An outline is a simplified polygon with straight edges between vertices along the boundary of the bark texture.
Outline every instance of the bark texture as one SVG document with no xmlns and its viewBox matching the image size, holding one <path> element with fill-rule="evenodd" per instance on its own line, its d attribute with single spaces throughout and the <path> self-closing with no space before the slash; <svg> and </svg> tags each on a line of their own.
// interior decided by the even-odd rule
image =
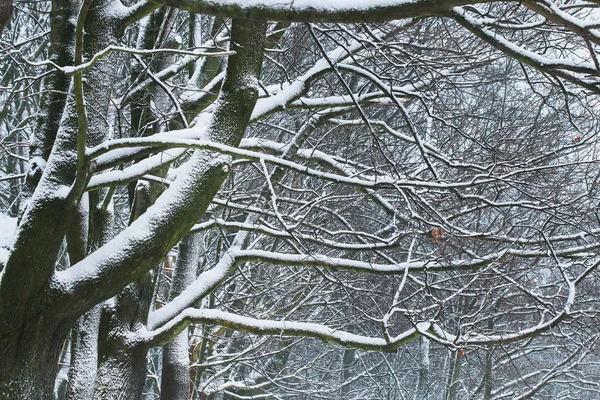
<svg viewBox="0 0 600 400">
<path fill-rule="evenodd" d="M 5 28 L 9 23 L 11 19 L 12 15 L 12 11 L 13 7 L 12 0 L 0 0 L 0 35 L 1 35 Z"/>
<path fill-rule="evenodd" d="M 163 347 L 163 364 L 161 386 L 161 400 L 188 400 L 190 392 L 190 365 L 189 354 L 188 329 L 186 328 L 171 342 Z M 200 254 L 201 238 L 197 235 L 188 235 L 179 243 L 179 255 L 173 277 L 169 298 L 170 301 L 182 292 L 196 277 L 197 268 L 200 260 Z"/>
</svg>

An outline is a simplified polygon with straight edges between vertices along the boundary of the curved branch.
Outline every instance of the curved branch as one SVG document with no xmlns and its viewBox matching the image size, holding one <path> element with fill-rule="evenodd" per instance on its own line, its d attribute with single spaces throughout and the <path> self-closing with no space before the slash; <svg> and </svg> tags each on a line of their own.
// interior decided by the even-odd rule
<svg viewBox="0 0 600 400">
<path fill-rule="evenodd" d="M 148 347 L 164 345 L 190 324 L 216 324 L 232 329 L 263 335 L 271 335 L 305 337 L 317 338 L 325 341 L 359 349 L 377 351 L 392 352 L 418 337 L 431 327 L 431 323 L 420 323 L 416 326 L 388 340 L 359 335 L 344 331 L 331 328 L 324 325 L 313 323 L 282 321 L 265 320 L 247 317 L 214 309 L 186 309 L 171 322 L 158 329 L 143 333 L 142 339 Z"/>
<path fill-rule="evenodd" d="M 328 22 L 349 23 L 382 22 L 401 19 L 446 15 L 453 7 L 479 3 L 487 3 L 493 0 L 374 0 L 358 2 L 352 2 L 340 0 L 334 0 L 320 2 L 312 0 L 168 0 L 158 0 L 157 3 L 201 14 L 207 14 L 216 16 L 262 20 L 298 22 Z"/>
</svg>

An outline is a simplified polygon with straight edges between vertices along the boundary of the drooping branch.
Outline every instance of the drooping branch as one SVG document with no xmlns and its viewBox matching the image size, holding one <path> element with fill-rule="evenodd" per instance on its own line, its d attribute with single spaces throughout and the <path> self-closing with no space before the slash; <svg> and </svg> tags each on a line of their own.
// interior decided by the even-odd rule
<svg viewBox="0 0 600 400">
<path fill-rule="evenodd" d="M 466 10 L 456 6 L 454 9 L 454 19 L 466 29 L 481 39 L 507 55 L 517 60 L 542 72 L 550 74 L 585 88 L 596 93 L 600 93 L 600 89 L 597 82 L 592 81 L 588 76 L 598 76 L 600 73 L 595 64 L 590 62 L 575 62 L 569 59 L 562 59 L 546 57 L 524 48 L 506 39 L 500 35 L 490 30 L 476 18 L 469 15 Z"/>
<path fill-rule="evenodd" d="M 495 253 L 491 253 L 468 260 L 443 261 L 414 261 L 392 264 L 371 263 L 349 259 L 332 257 L 319 254 L 288 254 L 256 250 L 243 250 L 234 247 L 229 249 L 223 256 L 214 268 L 204 272 L 178 296 L 163 307 L 151 313 L 148 324 L 151 329 L 155 329 L 167 323 L 178 315 L 182 310 L 195 304 L 221 284 L 238 265 L 245 262 L 259 262 L 298 267 L 318 267 L 335 271 L 348 271 L 384 275 L 401 275 L 407 272 L 462 271 L 477 270 L 506 256 L 511 255 L 529 258 L 543 256 L 545 251 L 532 252 L 513 250 L 507 250 Z"/>
</svg>

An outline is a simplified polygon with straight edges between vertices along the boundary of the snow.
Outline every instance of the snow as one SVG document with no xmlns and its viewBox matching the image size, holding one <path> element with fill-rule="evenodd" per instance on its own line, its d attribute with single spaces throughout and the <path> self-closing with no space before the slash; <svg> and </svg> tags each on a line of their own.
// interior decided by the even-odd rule
<svg viewBox="0 0 600 400">
<path fill-rule="evenodd" d="M 93 189 L 105 186 L 109 186 L 115 183 L 126 183 L 151 171 L 161 166 L 169 164 L 185 154 L 185 150 L 174 150 L 172 151 L 166 151 L 148 158 L 142 161 L 120 170 L 109 171 L 92 177 L 88 185 L 88 189 Z"/>
<path fill-rule="evenodd" d="M 518 56 L 526 58 L 543 68 L 562 69 L 572 70 L 594 74 L 596 73 L 596 68 L 593 63 L 584 61 L 576 62 L 570 59 L 560 58 L 549 58 L 514 44 L 497 33 L 485 28 L 480 20 L 469 16 L 465 10 L 456 6 L 453 10 L 455 13 L 463 18 L 470 24 L 477 27 L 481 32 L 500 45 L 505 47 L 509 51 Z"/>
<path fill-rule="evenodd" d="M 217 168 L 229 163 L 230 157 L 216 156 L 212 153 L 206 152 L 195 152 L 190 161 L 184 165 L 182 173 L 145 213 L 110 241 L 84 259 L 67 270 L 57 272 L 55 276 L 54 285 L 63 287 L 67 291 L 75 291 L 80 285 L 93 284 L 99 281 L 111 279 L 111 275 L 120 273 L 118 268 L 127 258 L 135 257 L 136 251 L 140 251 L 156 240 L 156 233 L 168 227 L 174 217 L 188 204 L 190 196 L 199 196 L 198 185 L 200 180 L 207 179 L 207 170 L 209 174 Z"/>
<path fill-rule="evenodd" d="M 397 179 L 387 176 L 372 176 L 366 175 L 362 178 L 358 177 L 353 173 L 346 176 L 338 174 L 325 172 L 274 156 L 225 145 L 209 140 L 193 140 L 162 137 L 155 136 L 146 138 L 119 139 L 108 142 L 93 148 L 86 153 L 91 159 L 109 152 L 112 148 L 158 146 L 207 149 L 239 158 L 269 163 L 287 168 L 310 176 L 314 176 L 334 182 L 367 188 L 373 188 L 401 186 L 427 188 L 443 188 L 448 189 L 474 186 L 496 181 L 509 176 L 509 174 L 496 178 L 490 178 L 488 174 L 477 175 L 465 181 L 441 182 L 435 182 L 423 180 Z M 132 177 L 140 176 L 159 165 L 153 164 L 151 169 L 137 164 L 131 167 L 135 172 L 128 174 L 123 171 L 113 171 L 93 177 L 90 182 L 88 190 L 118 182 L 125 182 Z M 188 131 L 193 132 L 194 128 Z"/>
<path fill-rule="evenodd" d="M 0 264 L 6 264 L 9 254 L 14 242 L 17 225 L 17 219 L 4 214 L 0 214 Z"/>
<path fill-rule="evenodd" d="M 231 270 L 235 265 L 235 254 L 240 248 L 232 248 L 223 255 L 219 262 L 213 269 L 204 272 L 177 297 L 161 308 L 151 313 L 148 319 L 148 326 L 153 329 L 162 325 L 174 318 L 184 309 L 191 306 L 199 300 L 224 279 L 225 279 Z"/>
<path fill-rule="evenodd" d="M 194 309 L 188 308 L 167 324 L 156 330 L 142 333 L 142 340 L 149 341 L 164 332 L 172 329 L 186 320 L 194 320 L 198 322 L 213 323 L 234 327 L 238 329 L 254 331 L 263 334 L 277 334 L 287 336 L 305 336 L 316 337 L 328 341 L 350 346 L 366 347 L 373 349 L 393 349 L 419 336 L 431 328 L 431 324 L 427 322 L 420 323 L 416 326 L 388 340 L 380 338 L 359 335 L 325 326 L 317 323 L 271 320 L 267 320 L 248 317 L 214 309 Z"/>
<path fill-rule="evenodd" d="M 327 54 L 329 61 L 324 58 L 319 60 L 305 73 L 291 83 L 284 86 L 274 95 L 269 97 L 259 99 L 256 104 L 251 117 L 251 121 L 263 118 L 267 115 L 278 110 L 285 108 L 287 104 L 305 94 L 308 90 L 312 81 L 318 78 L 331 69 L 329 62 L 337 63 L 342 61 L 364 46 L 359 42 L 355 41 L 346 47 L 339 47 Z M 341 0 L 340 4 L 347 3 Z"/>
<path fill-rule="evenodd" d="M 130 13 L 130 9 L 124 5 L 121 1 L 113 0 L 115 1 L 108 2 L 106 6 L 104 7 L 103 11 L 106 17 L 111 17 L 117 19 L 123 19 Z"/>
<path fill-rule="evenodd" d="M 200 274 L 198 278 L 178 296 L 163 307 L 150 314 L 148 326 L 152 329 L 156 329 L 175 317 L 186 308 L 193 306 L 228 276 L 232 269 L 242 262 L 265 262 L 273 264 L 300 266 L 314 266 L 338 270 L 384 274 L 399 274 L 409 270 L 419 271 L 448 268 L 472 268 L 500 257 L 499 253 L 487 255 L 485 259 L 472 259 L 465 261 L 449 261 L 444 263 L 415 261 L 392 264 L 380 264 L 327 256 L 318 254 L 289 254 L 258 250 L 243 250 L 233 245 L 223 256 L 215 267 Z M 360 249 L 363 245 L 357 244 L 356 248 Z M 352 248 L 351 244 L 346 246 Z"/>
<path fill-rule="evenodd" d="M 244 8 L 258 8 L 288 11 L 294 11 L 341 12 L 354 10 L 361 11 L 367 11 L 376 8 L 400 6 L 406 4 L 415 4 L 423 1 L 421 0 L 381 0 L 359 1 L 337 0 L 290 0 L 286 1 L 276 0 L 214 0 L 205 2 L 214 7 L 230 7 L 232 6 Z"/>
</svg>

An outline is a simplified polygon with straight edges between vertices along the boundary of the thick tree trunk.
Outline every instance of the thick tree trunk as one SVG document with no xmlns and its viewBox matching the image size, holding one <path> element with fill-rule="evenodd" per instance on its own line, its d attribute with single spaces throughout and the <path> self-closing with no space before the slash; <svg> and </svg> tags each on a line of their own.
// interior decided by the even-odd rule
<svg viewBox="0 0 600 400">
<path fill-rule="evenodd" d="M 103 322 L 98 335 L 100 359 L 93 399 L 99 400 L 126 399 L 139 399 L 142 393 L 146 376 L 148 348 L 141 343 L 128 340 L 128 336 L 135 336 L 135 331 L 146 324 L 148 313 L 151 308 L 154 295 L 155 279 L 155 274 L 148 273 L 145 277 L 125 288 L 122 293 L 115 297 L 113 304 L 105 310 Z M 138 186 L 134 196 L 130 223 L 146 212 L 163 190 L 159 185 L 151 184 Z"/>
<path fill-rule="evenodd" d="M 57 371 L 58 360 L 64 340 L 68 331 L 66 327 L 47 324 L 44 317 L 39 316 L 39 323 L 34 322 L 35 317 L 31 317 L 19 336 L 15 331 L 12 340 L 7 340 L 7 329 L 3 329 L 0 335 L 0 392 L 2 400 L 26 400 L 37 399 L 44 400 L 53 398 L 53 389 Z"/>
<path fill-rule="evenodd" d="M 136 331 L 145 325 L 153 294 L 154 281 L 153 274 L 148 273 L 145 278 L 131 284 L 126 288 L 114 300 L 110 300 L 104 310 L 99 331 L 99 361 L 98 374 L 93 399 L 98 400 L 129 399 L 139 399 L 142 393 L 146 376 L 148 347 L 132 338 L 136 338 Z"/>
<path fill-rule="evenodd" d="M 93 399 L 98 400 L 125 400 L 140 399 L 146 376 L 147 358 L 148 351 L 146 347 L 128 346 L 110 348 L 110 351 L 101 362 L 98 371 L 98 378 L 95 389 Z"/>
<path fill-rule="evenodd" d="M 60 288 L 50 288 L 57 256 L 76 209 L 71 198 L 65 195 L 63 189 L 70 187 L 74 181 L 76 160 L 77 114 L 72 103 L 64 104 L 66 100 L 64 74 L 58 74 L 55 80 L 49 80 L 45 100 L 47 114 L 32 145 L 32 153 L 42 159 L 49 159 L 47 167 L 22 219 L 12 253 L 4 269 L 0 289 L 0 392 L 5 399 L 44 399 L 52 397 L 58 359 L 62 345 L 71 326 L 79 315 L 76 301 L 64 299 L 57 300 Z M 73 4 L 56 1 L 53 5 L 51 54 L 55 55 L 59 64 L 71 64 L 70 52 L 74 31 L 72 20 L 77 8 Z M 109 42 L 114 42 L 114 37 L 121 27 L 121 23 L 112 18 L 96 14 L 91 19 L 102 26 L 93 27 L 92 22 L 87 30 L 89 39 L 86 45 L 89 49 L 102 48 Z M 99 83 L 95 93 L 104 103 L 94 100 L 96 107 L 105 110 L 109 108 L 110 92 Z M 97 130 L 90 129 L 92 141 L 100 140 L 93 132 L 107 131 L 100 125 Z M 98 5 L 91 14 L 107 11 Z M 103 39 L 99 41 L 93 39 L 92 32 Z M 58 122 L 61 113 L 60 127 Z"/>
</svg>

